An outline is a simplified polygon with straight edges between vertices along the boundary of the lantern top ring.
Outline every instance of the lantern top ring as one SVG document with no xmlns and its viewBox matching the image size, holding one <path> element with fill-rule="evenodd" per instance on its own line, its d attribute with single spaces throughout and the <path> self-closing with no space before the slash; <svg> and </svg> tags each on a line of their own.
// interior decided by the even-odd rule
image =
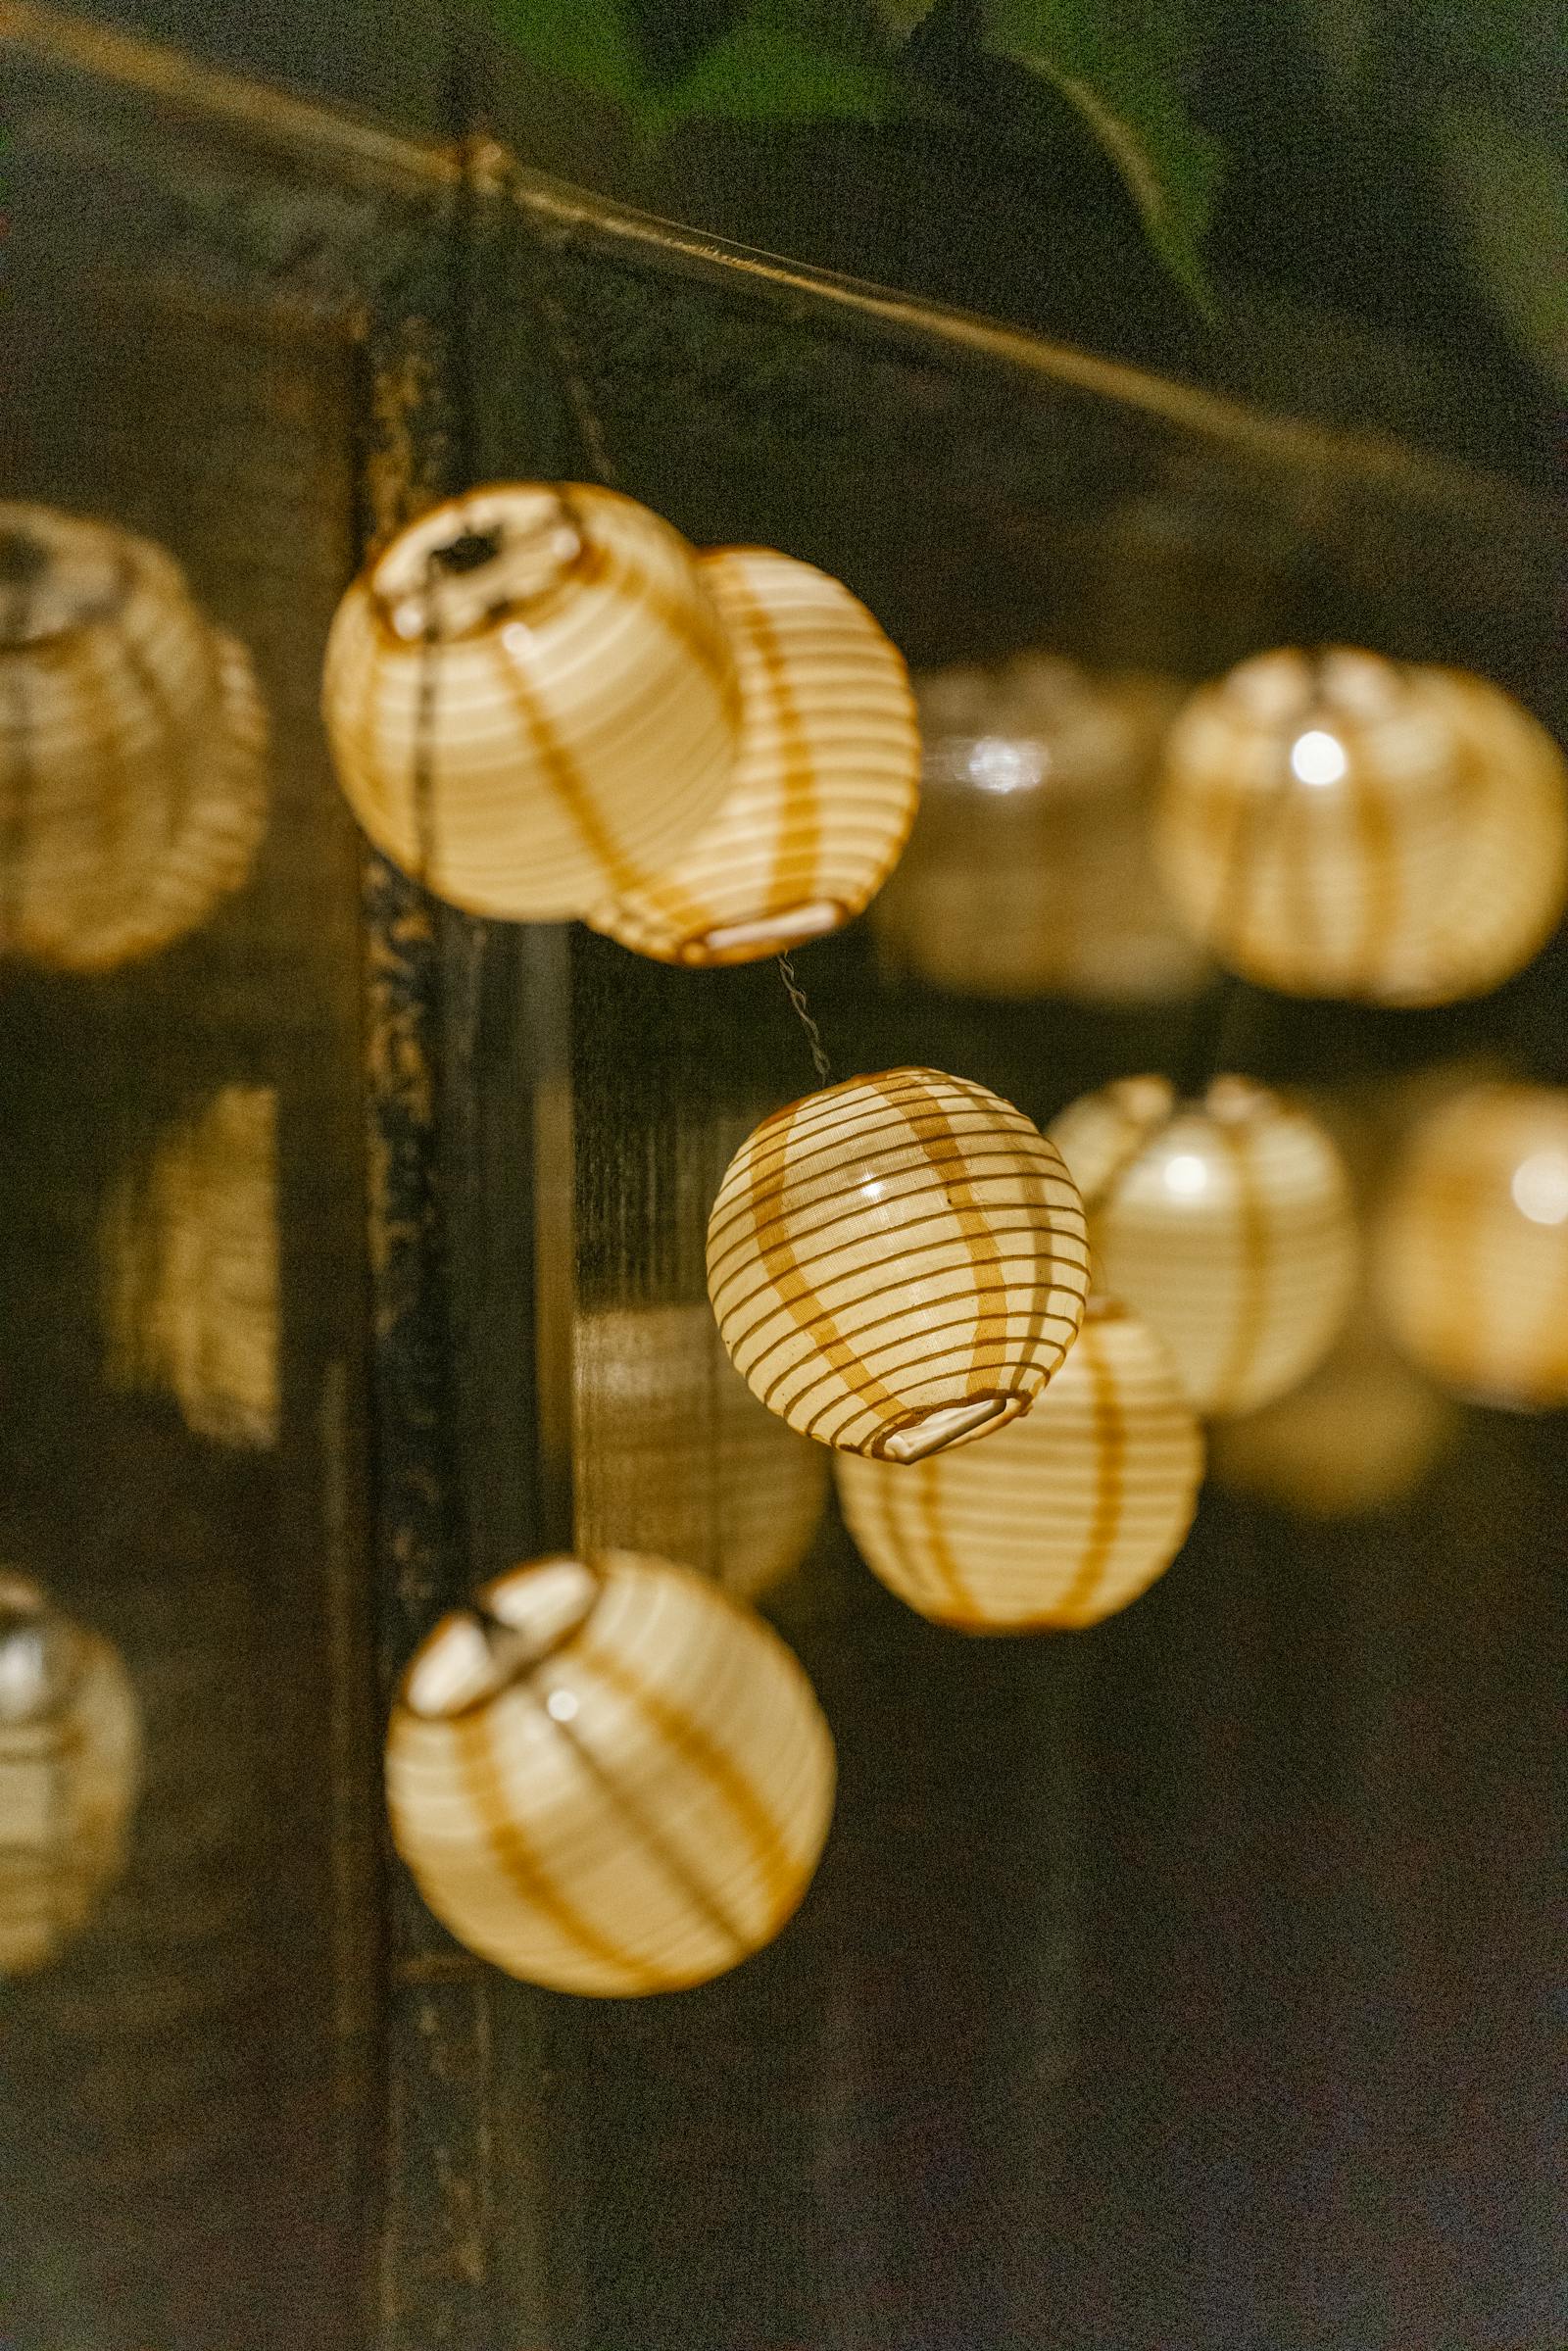
<svg viewBox="0 0 1568 2351">
<path fill-rule="evenodd" d="M 431 634 L 444 643 L 486 635 L 511 622 L 525 626 L 542 618 L 562 589 L 580 575 L 592 552 L 586 524 L 567 488 L 554 483 L 483 486 L 441 503 L 397 535 L 370 570 L 372 606 L 383 625 L 398 642 L 414 643 Z"/>
<path fill-rule="evenodd" d="M 471 1712 L 529 1677 L 548 1658 L 558 1654 L 577 1637 L 592 1614 L 603 1588 L 603 1572 L 594 1562 L 563 1554 L 524 1562 L 480 1588 L 471 1606 L 447 1613 L 425 1638 L 405 1670 L 399 1689 L 400 1701 L 415 1715 L 450 1721 Z"/>
</svg>

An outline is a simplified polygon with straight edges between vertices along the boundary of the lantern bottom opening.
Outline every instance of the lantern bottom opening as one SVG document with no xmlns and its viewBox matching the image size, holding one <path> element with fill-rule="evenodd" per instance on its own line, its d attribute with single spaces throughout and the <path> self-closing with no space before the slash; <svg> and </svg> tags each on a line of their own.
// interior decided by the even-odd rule
<svg viewBox="0 0 1568 2351">
<path fill-rule="evenodd" d="M 786 951 L 810 939 L 831 934 L 846 918 L 846 909 L 833 900 L 812 901 L 753 920 L 714 928 L 688 942 L 682 955 L 693 963 L 731 958 L 748 959 Z"/>
<path fill-rule="evenodd" d="M 881 1439 L 875 1449 L 881 1456 L 905 1464 L 920 1461 L 941 1450 L 978 1436 L 983 1430 L 1016 1417 L 1028 1408 L 1029 1398 L 1015 1394 L 994 1392 L 954 1405 L 938 1405 L 910 1415 Z"/>
</svg>

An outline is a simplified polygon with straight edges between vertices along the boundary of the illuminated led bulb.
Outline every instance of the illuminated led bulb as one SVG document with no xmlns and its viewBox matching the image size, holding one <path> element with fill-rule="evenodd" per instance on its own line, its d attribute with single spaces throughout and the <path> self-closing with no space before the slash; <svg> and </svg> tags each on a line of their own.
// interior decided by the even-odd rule
<svg viewBox="0 0 1568 2351">
<path fill-rule="evenodd" d="M 772 1939 L 793 1913 L 808 1886 L 831 1823 L 835 1771 L 831 1735 L 796 1657 L 760 1619 L 690 1569 L 620 1551 L 530 1562 L 481 1588 L 471 1608 L 442 1618 L 404 1673 L 390 1727 L 385 1773 L 394 1840 L 431 1909 L 467 1947 L 518 1978 L 575 1992 L 611 1996 L 676 1989 L 719 1975 Z"/>
<path fill-rule="evenodd" d="M 0 1570 L 0 1978 L 27 1975 L 47 1965 L 88 1917 L 96 1901 L 123 1870 L 126 1827 L 136 1791 L 140 1762 L 139 1715 L 131 1684 L 116 1651 L 103 1639 L 54 1611 L 36 1587 L 16 1574 Z"/>
<path fill-rule="evenodd" d="M 1120 1081 L 1068 1106 L 1049 1129 L 1085 1196 L 1098 1287 L 1127 1302 L 1164 1341 L 1190 1401 L 1204 1416 L 1250 1411 L 1302 1380 L 1330 1347 L 1351 1300 L 1358 1254 L 1349 1184 L 1336 1149 L 1314 1121 L 1263 1089 L 1232 1076 L 1215 1080 L 1200 1102 L 1178 1104 L 1168 1081 L 1151 1077 Z"/>
<path fill-rule="evenodd" d="M 1079 1195 L 1054 1148 L 1016 1108 L 975 1083 L 924 1069 L 899 1069 L 830 1087 L 768 1116 L 734 1155 L 714 1203 L 708 1232 L 709 1290 L 720 1334 L 736 1367 L 761 1401 L 807 1435 L 842 1449 L 906 1461 L 985 1436 L 1027 1410 L 1056 1369 L 1079 1328 L 1089 1274 Z"/>
<path fill-rule="evenodd" d="M 1421 1122 L 1410 1137 L 1375 1230 L 1373 1262 L 1378 1299 L 1393 1336 L 1413 1362 L 1441 1384 L 1476 1400 L 1522 1409 L 1568 1405 L 1568 1089 L 1490 1084 L 1468 1091 Z"/>
<path fill-rule="evenodd" d="M 266 722 L 248 659 L 239 644 L 215 632 L 195 606 L 180 568 L 164 549 L 117 527 L 30 505 L 0 504 L 0 949 L 44 964 L 92 973 L 143 956 L 194 929 L 247 878 L 266 821 Z"/>
<path fill-rule="evenodd" d="M 744 1598 L 755 1598 L 798 1565 L 809 1547 L 821 1515 L 829 1470 L 825 1453 L 761 1406 L 730 1365 L 706 1303 L 596 1309 L 580 1317 L 574 1344 L 576 1540 L 582 1548 L 629 1547 L 700 1567 Z"/>
<path fill-rule="evenodd" d="M 428 885 L 440 896 L 481 914 L 523 920 L 578 915 L 642 883 L 675 857 L 715 813 L 731 782 L 739 731 L 739 691 L 727 636 L 688 546 L 671 527 L 633 501 L 601 488 L 525 483 L 477 489 L 432 510 L 397 536 L 342 599 L 324 656 L 323 710 L 340 783 L 367 834 L 400 867 L 416 874 L 429 847 Z M 429 841 L 420 842 L 422 791 Z"/>
<path fill-rule="evenodd" d="M 766 550 L 727 549 L 701 558 L 699 568 L 735 654 L 742 699 L 739 754 L 733 783 L 718 812 L 673 861 L 592 915 L 592 925 L 643 955 L 691 966 L 757 960 L 836 929 L 860 911 L 891 871 L 912 820 L 918 792 L 919 740 L 903 660 L 864 607 L 839 582 L 808 564 Z"/>
<path fill-rule="evenodd" d="M 834 1464 L 840 1498 L 851 1535 L 878 1577 L 920 1614 L 965 1630 L 1019 1631 L 1093 1625 L 1130 1603 L 1163 1572 L 1181 1547 L 1193 1520 L 1203 1464 L 1203 1437 L 1163 1349 L 1145 1325 L 1117 1305 L 1095 1303 L 1052 1386 L 1024 1418 L 985 1445 L 938 1455 L 911 1467 L 841 1454 Z"/>
</svg>

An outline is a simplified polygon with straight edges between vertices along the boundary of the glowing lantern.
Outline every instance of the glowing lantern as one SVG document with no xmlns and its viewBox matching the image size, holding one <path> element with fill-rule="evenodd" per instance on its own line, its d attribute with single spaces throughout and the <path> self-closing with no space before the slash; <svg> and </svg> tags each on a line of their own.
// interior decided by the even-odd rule
<svg viewBox="0 0 1568 2351">
<path fill-rule="evenodd" d="M 667 524 L 633 501 L 597 487 L 514 484 L 475 490 L 432 510 L 400 534 L 348 591 L 333 621 L 325 657 L 322 705 L 340 782 L 366 833 L 397 864 L 423 877 L 438 895 L 481 914 L 527 920 L 577 915 L 642 883 L 669 862 L 715 813 L 732 778 L 739 724 L 738 688 L 728 639 L 688 546 Z"/>
<path fill-rule="evenodd" d="M 162 548 L 116 527 L 28 504 L 0 504 L 0 949 L 48 965 L 96 972 L 148 954 L 191 930 L 247 878 L 266 821 L 266 722 L 247 657 L 236 643 L 214 632 L 195 605 L 178 565 Z"/>
<path fill-rule="evenodd" d="M 1356 1235 L 1348 1178 L 1332 1143 L 1313 1121 L 1265 1090 L 1234 1076 L 1215 1080 L 1201 1102 L 1178 1103 L 1167 1080 L 1152 1077 L 1120 1081 L 1070 1105 L 1050 1128 L 1085 1198 L 1098 1285 L 1145 1318 L 1167 1346 L 1188 1398 L 1205 1416 L 1250 1411 L 1303 1379 L 1331 1346 L 1349 1304 L 1357 1266 Z"/>
<path fill-rule="evenodd" d="M 404 1673 L 388 1738 L 387 1787 L 394 1839 L 432 1910 L 470 1948 L 515 1977 L 576 1992 L 610 1996 L 675 1989 L 719 1975 L 772 1939 L 795 1910 L 809 1881 L 830 1825 L 835 1779 L 832 1738 L 796 1657 L 761 1620 L 685 1567 L 613 1551 L 592 1559 L 555 1558 L 525 1564 L 480 1590 L 471 1609 L 442 1619 Z"/>
<path fill-rule="evenodd" d="M 1203 1437 L 1162 1348 L 1141 1322 L 1114 1304 L 1096 1302 L 1052 1387 L 1025 1418 L 983 1446 L 938 1455 L 911 1467 L 842 1454 L 834 1466 L 845 1518 L 858 1546 L 878 1577 L 920 1613 L 955 1628 L 1004 1631 L 1088 1626 L 1125 1606 L 1147 1589 L 1175 1557 L 1192 1523 L 1203 1465 Z"/>
<path fill-rule="evenodd" d="M 1055 1150 L 1020 1112 L 980 1085 L 922 1069 L 901 1069 L 833 1086 L 768 1116 L 734 1155 L 714 1202 L 708 1234 L 709 1290 L 720 1333 L 737 1368 L 761 1401 L 807 1435 L 840 1448 L 906 1462 L 987 1434 L 1027 1410 L 1059 1364 L 1078 1330 L 1089 1277 L 1079 1196 Z"/>
<path fill-rule="evenodd" d="M 231 1084 L 221 1089 L 199 1113 L 161 1140 L 149 1164 L 122 1186 L 106 1224 L 105 1246 L 113 1374 L 122 1387 L 172 1391 L 191 1430 L 220 1442 L 265 1446 L 276 1443 L 278 1417 L 279 1266 L 274 1089 Z"/>
<path fill-rule="evenodd" d="M 106 1641 L 52 1610 L 38 1588 L 16 1574 L 0 1571 L 0 1978 L 26 1975 L 50 1963 L 123 1868 L 126 1826 L 136 1790 L 140 1758 L 139 1717 L 133 1690 L 118 1655 Z"/>
<path fill-rule="evenodd" d="M 821 1515 L 827 1478 L 826 1454 L 760 1405 L 728 1362 L 708 1306 L 671 1304 L 596 1310 L 582 1317 L 575 1336 L 577 1543 L 588 1551 L 618 1545 L 679 1560 L 714 1575 L 732 1592 L 753 1599 L 796 1567 L 809 1547 Z"/>
<path fill-rule="evenodd" d="M 1568 1405 L 1568 1089 L 1491 1084 L 1468 1091 L 1421 1123 L 1412 1134 L 1376 1228 L 1373 1261 L 1377 1295 L 1392 1333 L 1412 1361 L 1440 1383 L 1479 1401 L 1525 1409 Z"/>
<path fill-rule="evenodd" d="M 730 549 L 703 557 L 699 568 L 734 649 L 742 696 L 739 757 L 731 789 L 717 814 L 670 864 L 592 915 L 593 925 L 637 952 L 670 962 L 704 966 L 753 960 L 836 929 L 860 911 L 890 872 L 912 821 L 918 790 L 919 741 L 904 662 L 870 614 L 842 584 L 808 564 L 765 550 Z"/>
</svg>

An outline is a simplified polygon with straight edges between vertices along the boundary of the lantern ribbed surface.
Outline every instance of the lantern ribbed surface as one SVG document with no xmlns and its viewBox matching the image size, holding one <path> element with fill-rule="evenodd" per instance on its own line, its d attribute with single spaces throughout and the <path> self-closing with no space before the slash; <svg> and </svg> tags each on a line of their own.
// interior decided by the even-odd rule
<svg viewBox="0 0 1568 2351">
<path fill-rule="evenodd" d="M 1146 1590 L 1176 1556 L 1193 1521 L 1203 1465 L 1203 1439 L 1161 1346 L 1139 1320 L 1114 1304 L 1095 1304 L 1051 1388 L 1024 1418 L 984 1445 L 947 1452 L 910 1466 L 841 1454 L 834 1469 L 846 1522 L 864 1558 L 883 1583 L 923 1615 L 960 1630 L 1019 1631 L 1089 1626 L 1124 1607 Z"/>
<path fill-rule="evenodd" d="M 574 1343 L 576 1542 L 586 1551 L 616 1546 L 650 1552 L 703 1569 L 742 1597 L 753 1598 L 789 1573 L 806 1555 L 820 1520 L 829 1474 L 826 1453 L 762 1407 L 731 1366 L 706 1302 L 594 1309 L 579 1319 Z"/>
<path fill-rule="evenodd" d="M 475 490 L 434 509 L 397 536 L 347 593 L 334 619 L 325 655 L 322 705 L 340 783 L 369 839 L 407 872 L 419 874 L 439 896 L 481 914 L 526 920 L 578 915 L 643 883 L 679 854 L 717 810 L 732 781 L 739 732 L 739 692 L 729 641 L 690 548 L 666 523 L 631 500 L 598 487 L 516 484 Z"/>
<path fill-rule="evenodd" d="M 1375 1229 L 1373 1264 L 1377 1298 L 1393 1337 L 1414 1363 L 1443 1385 L 1478 1401 L 1531 1410 L 1568 1405 L 1568 1089 L 1488 1084 L 1466 1092 L 1424 1120 L 1411 1134 Z"/>
<path fill-rule="evenodd" d="M 835 1774 L 832 1738 L 796 1657 L 761 1620 L 691 1569 L 621 1551 L 530 1562 L 481 1589 L 472 1609 L 445 1617 L 416 1654 L 401 1682 L 387 1746 L 387 1788 L 394 1839 L 433 1912 L 474 1952 L 523 1980 L 591 1995 L 642 1994 L 695 1984 L 727 1970 L 772 1938 L 798 1907 L 831 1824 Z"/>
<path fill-rule="evenodd" d="M 699 569 L 733 647 L 741 690 L 740 746 L 732 787 L 717 814 L 671 864 L 593 914 L 593 925 L 634 951 L 666 961 L 703 966 L 754 960 L 838 928 L 861 910 L 889 874 L 912 822 L 918 792 L 919 745 L 913 703 L 902 658 L 864 607 L 839 582 L 808 564 L 763 549 L 725 549 L 702 557 Z"/>
<path fill-rule="evenodd" d="M 981 1085 L 929 1070 L 903 1068 L 835 1085 L 770 1115 L 731 1160 L 712 1209 L 708 1236 L 709 1292 L 719 1330 L 736 1367 L 761 1401 L 807 1435 L 843 1450 L 906 1460 L 985 1436 L 1031 1406 L 1076 1336 L 1088 1284 L 1087 1249 L 1079 1195 L 1056 1151 L 1022 1113 Z"/>
<path fill-rule="evenodd" d="M 248 876 L 267 819 L 266 720 L 247 655 L 204 620 L 173 559 L 151 542 L 110 525 L 33 506 L 0 503 L 0 950 L 62 968 L 98 972 L 149 954 L 195 928 Z"/>
<path fill-rule="evenodd" d="M 137 1788 L 140 1764 L 139 1707 L 123 1666 L 110 1642 L 53 1610 L 35 1585 L 8 1571 L 0 1571 L 0 1979 L 30 1974 L 50 1963 L 124 1867 L 126 1827 Z"/>
<path fill-rule="evenodd" d="M 1167 1080 L 1151 1077 L 1118 1081 L 1069 1106 L 1050 1127 L 1084 1195 L 1098 1286 L 1141 1314 L 1165 1344 L 1190 1402 L 1204 1416 L 1250 1411 L 1302 1380 L 1333 1344 L 1353 1295 L 1359 1251 L 1348 1177 L 1334 1145 L 1313 1120 L 1265 1090 L 1234 1077 L 1215 1079 L 1201 1102 L 1178 1103 Z"/>
</svg>

